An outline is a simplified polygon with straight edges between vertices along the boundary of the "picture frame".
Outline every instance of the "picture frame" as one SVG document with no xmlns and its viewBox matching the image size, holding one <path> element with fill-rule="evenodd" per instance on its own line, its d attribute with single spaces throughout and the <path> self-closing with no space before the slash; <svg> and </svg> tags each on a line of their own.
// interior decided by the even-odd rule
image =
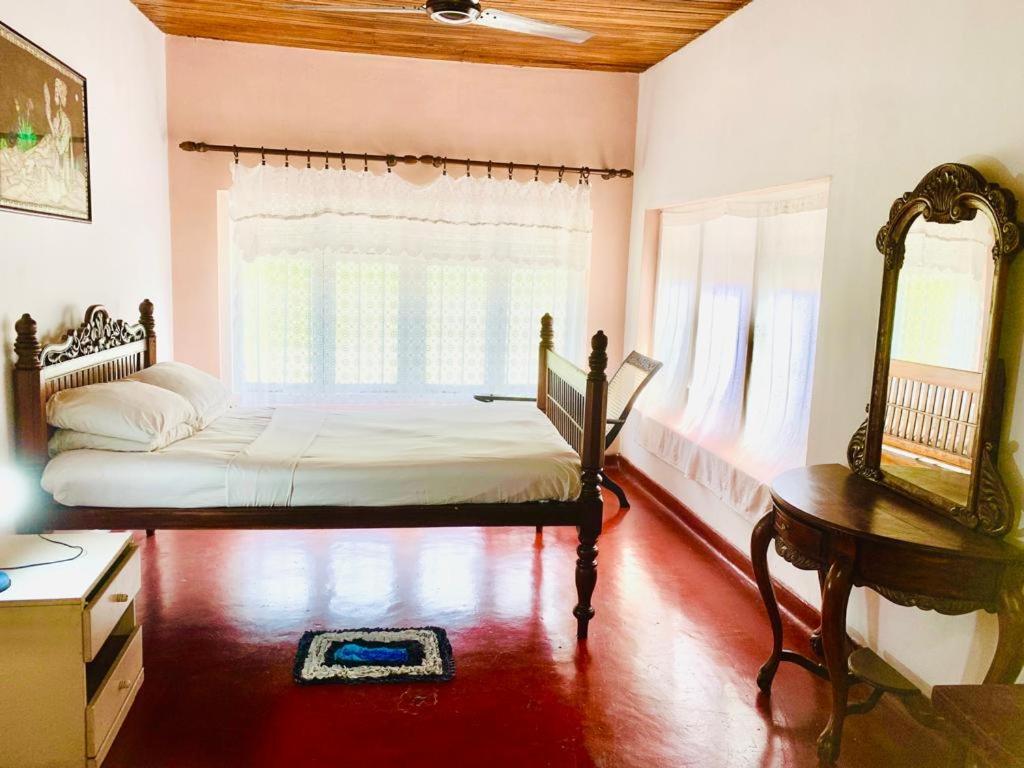
<svg viewBox="0 0 1024 768">
<path fill-rule="evenodd" d="M 11 28 L 0 22 L 0 92 L 0 210 L 32 214 L 85 222 L 92 222 L 91 179 L 89 157 L 87 86 L 86 78 L 61 60 Z"/>
</svg>

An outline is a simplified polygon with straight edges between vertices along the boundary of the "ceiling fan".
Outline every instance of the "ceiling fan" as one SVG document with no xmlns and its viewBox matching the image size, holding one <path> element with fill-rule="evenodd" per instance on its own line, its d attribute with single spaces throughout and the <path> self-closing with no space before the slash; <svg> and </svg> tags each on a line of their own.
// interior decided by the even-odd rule
<svg viewBox="0 0 1024 768">
<path fill-rule="evenodd" d="M 450 25 L 463 25 L 474 24 L 496 29 L 549 38 L 579 44 L 583 43 L 594 35 L 590 32 L 545 22 L 498 10 L 483 10 L 478 0 L 427 0 L 421 7 L 350 7 L 338 5 L 286 5 L 292 10 L 311 10 L 333 13 L 377 13 L 400 14 L 422 14 L 437 22 Z"/>
</svg>

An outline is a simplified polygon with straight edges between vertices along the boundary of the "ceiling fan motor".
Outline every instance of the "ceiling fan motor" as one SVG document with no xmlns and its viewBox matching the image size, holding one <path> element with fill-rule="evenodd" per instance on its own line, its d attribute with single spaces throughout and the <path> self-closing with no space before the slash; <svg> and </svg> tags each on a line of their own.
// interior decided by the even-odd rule
<svg viewBox="0 0 1024 768">
<path fill-rule="evenodd" d="M 438 22 L 453 25 L 459 25 L 472 23 L 480 16 L 481 12 L 478 0 L 427 0 L 425 6 L 431 18 Z"/>
</svg>

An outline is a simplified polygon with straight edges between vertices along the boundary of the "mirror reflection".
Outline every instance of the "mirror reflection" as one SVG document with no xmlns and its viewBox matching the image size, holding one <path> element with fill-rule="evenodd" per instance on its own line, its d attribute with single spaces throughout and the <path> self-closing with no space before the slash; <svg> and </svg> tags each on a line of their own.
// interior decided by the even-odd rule
<svg viewBox="0 0 1024 768">
<path fill-rule="evenodd" d="M 987 343 L 994 265 L 993 257 L 994 233 L 987 217 L 979 212 L 972 220 L 947 225 L 916 218 L 905 238 L 905 257 L 898 279 L 880 468 L 892 475 L 959 505 L 967 506 L 972 467 L 975 457 L 981 386 Z"/>
</svg>

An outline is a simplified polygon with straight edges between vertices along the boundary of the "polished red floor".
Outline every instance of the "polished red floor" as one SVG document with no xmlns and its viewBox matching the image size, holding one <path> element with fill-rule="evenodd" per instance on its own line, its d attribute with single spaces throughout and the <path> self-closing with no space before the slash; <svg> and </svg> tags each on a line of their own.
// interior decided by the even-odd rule
<svg viewBox="0 0 1024 768">
<path fill-rule="evenodd" d="M 140 616 L 144 625 L 146 681 L 104 768 L 214 767 L 457 766 L 513 767 L 656 766 L 816 766 L 814 740 L 827 719 L 828 686 L 797 667 L 782 665 L 771 701 L 758 697 L 753 677 L 770 649 L 769 629 L 756 591 L 633 484 L 624 483 L 635 505 L 625 516 L 607 507 L 591 636 L 584 646 L 574 640 L 574 531 L 549 528 L 539 540 L 531 529 L 453 529 L 393 531 L 164 532 L 142 541 L 145 574 Z M 431 624 L 447 628 L 456 653 L 456 680 L 443 684 L 300 687 L 290 679 L 295 646 L 302 632 L 312 628 L 381 627 Z M 892 706 L 848 721 L 840 766 L 950 766 L 946 746 Z M 801 634 L 795 625 L 786 625 L 792 639 Z"/>
</svg>

